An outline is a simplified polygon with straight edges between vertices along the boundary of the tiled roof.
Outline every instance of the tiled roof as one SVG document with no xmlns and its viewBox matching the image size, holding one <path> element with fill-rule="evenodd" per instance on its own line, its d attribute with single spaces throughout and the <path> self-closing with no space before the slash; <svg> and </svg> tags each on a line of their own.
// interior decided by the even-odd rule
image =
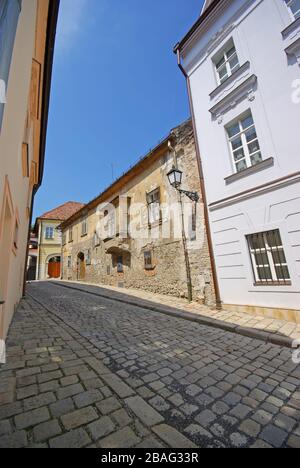
<svg viewBox="0 0 300 468">
<path fill-rule="evenodd" d="M 67 219 L 77 212 L 79 210 L 84 207 L 84 204 L 70 201 L 50 211 L 45 213 L 41 216 L 38 218 L 41 219 L 56 220 L 63 221 Z"/>
</svg>

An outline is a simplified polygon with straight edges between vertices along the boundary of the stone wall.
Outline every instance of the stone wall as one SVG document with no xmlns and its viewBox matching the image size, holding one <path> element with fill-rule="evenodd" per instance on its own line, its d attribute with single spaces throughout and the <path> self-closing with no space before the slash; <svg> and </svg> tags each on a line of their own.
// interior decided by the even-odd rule
<svg viewBox="0 0 300 468">
<path fill-rule="evenodd" d="M 144 222 L 142 214 L 131 214 L 131 222 L 137 230 L 142 230 L 146 233 L 144 237 L 140 238 L 121 239 L 117 237 L 113 239 L 102 241 L 96 247 L 94 239 L 97 219 L 95 210 L 90 210 L 88 218 L 88 235 L 83 238 L 79 236 L 81 219 L 73 225 L 73 242 L 66 244 L 63 248 L 63 279 L 78 280 L 78 254 L 83 253 L 86 260 L 90 255 L 90 264 L 85 264 L 85 281 L 93 283 L 131 288 L 142 289 L 155 293 L 165 294 L 181 297 L 187 297 L 187 277 L 183 245 L 180 227 L 178 236 L 174 236 L 175 224 L 181 217 L 174 215 L 171 222 L 171 234 L 165 238 L 161 235 L 167 225 L 169 217 L 162 214 L 161 224 L 153 229 L 158 229 L 160 234 L 157 239 L 151 238 L 148 231 L 148 221 Z M 176 154 L 179 168 L 184 172 L 182 188 L 198 192 L 200 196 L 195 215 L 196 219 L 196 238 L 187 231 L 187 242 L 192 280 L 193 292 L 193 299 L 208 305 L 213 305 L 215 300 L 211 268 L 204 223 L 204 213 L 200 190 L 200 185 L 194 141 L 192 125 L 190 121 L 177 128 L 174 132 Z M 167 151 L 160 159 L 154 162 L 152 166 L 126 184 L 121 191 L 113 196 L 124 195 L 129 196 L 133 203 L 145 202 L 145 194 L 159 186 L 161 195 L 161 203 L 170 204 L 179 200 L 178 192 L 169 185 L 167 174 L 173 164 L 173 155 Z M 144 251 L 152 251 L 153 269 L 145 270 Z M 117 268 L 117 257 L 123 253 L 123 273 L 118 273 Z M 191 212 L 196 205 L 184 196 L 182 200 L 185 205 L 189 205 Z M 191 226 L 191 215 L 186 217 L 186 226 Z M 72 268 L 68 268 L 68 257 L 71 257 Z"/>
</svg>

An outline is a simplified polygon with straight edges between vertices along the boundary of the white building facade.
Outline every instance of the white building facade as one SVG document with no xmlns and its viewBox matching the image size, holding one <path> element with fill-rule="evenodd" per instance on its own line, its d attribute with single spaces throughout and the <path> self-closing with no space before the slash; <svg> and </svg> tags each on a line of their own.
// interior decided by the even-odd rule
<svg viewBox="0 0 300 468">
<path fill-rule="evenodd" d="M 187 78 L 191 104 L 206 190 L 208 214 L 221 301 L 224 307 L 261 312 L 273 317 L 284 318 L 300 322 L 300 147 L 299 140 L 300 118 L 300 0 L 216 0 L 206 2 L 199 19 L 187 36 L 176 47 L 180 65 Z"/>
</svg>

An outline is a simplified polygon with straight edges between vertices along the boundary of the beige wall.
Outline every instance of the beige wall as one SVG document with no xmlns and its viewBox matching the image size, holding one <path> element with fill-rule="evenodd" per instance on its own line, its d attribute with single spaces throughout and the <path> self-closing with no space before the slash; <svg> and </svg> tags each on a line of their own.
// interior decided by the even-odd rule
<svg viewBox="0 0 300 468">
<path fill-rule="evenodd" d="M 35 102 L 41 104 L 42 82 L 35 79 L 31 80 L 33 58 L 40 60 L 40 81 L 43 76 L 43 66 L 48 0 L 25 0 L 20 14 L 9 77 L 5 107 L 0 139 L 0 257 L 1 274 L 0 295 L 5 301 L 5 305 L 0 308 L 0 339 L 5 337 L 15 308 L 21 298 L 22 294 L 30 210 L 32 198 L 32 189 L 37 180 L 39 145 L 39 130 L 40 110 L 37 103 L 36 115 L 33 114 Z M 18 219 L 19 227 L 17 249 L 13 245 L 13 239 L 16 219 Z M 28 169 L 22 158 L 25 150 L 28 146 Z M 36 47 L 38 42 L 43 51 Z"/>
</svg>

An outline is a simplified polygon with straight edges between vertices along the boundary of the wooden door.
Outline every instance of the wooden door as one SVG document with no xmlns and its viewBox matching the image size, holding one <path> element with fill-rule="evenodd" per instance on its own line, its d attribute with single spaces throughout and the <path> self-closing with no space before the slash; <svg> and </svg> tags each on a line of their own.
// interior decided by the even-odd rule
<svg viewBox="0 0 300 468">
<path fill-rule="evenodd" d="M 60 276 L 60 266 L 61 266 L 60 262 L 50 262 L 48 265 L 48 276 L 51 278 L 59 278 Z"/>
</svg>

